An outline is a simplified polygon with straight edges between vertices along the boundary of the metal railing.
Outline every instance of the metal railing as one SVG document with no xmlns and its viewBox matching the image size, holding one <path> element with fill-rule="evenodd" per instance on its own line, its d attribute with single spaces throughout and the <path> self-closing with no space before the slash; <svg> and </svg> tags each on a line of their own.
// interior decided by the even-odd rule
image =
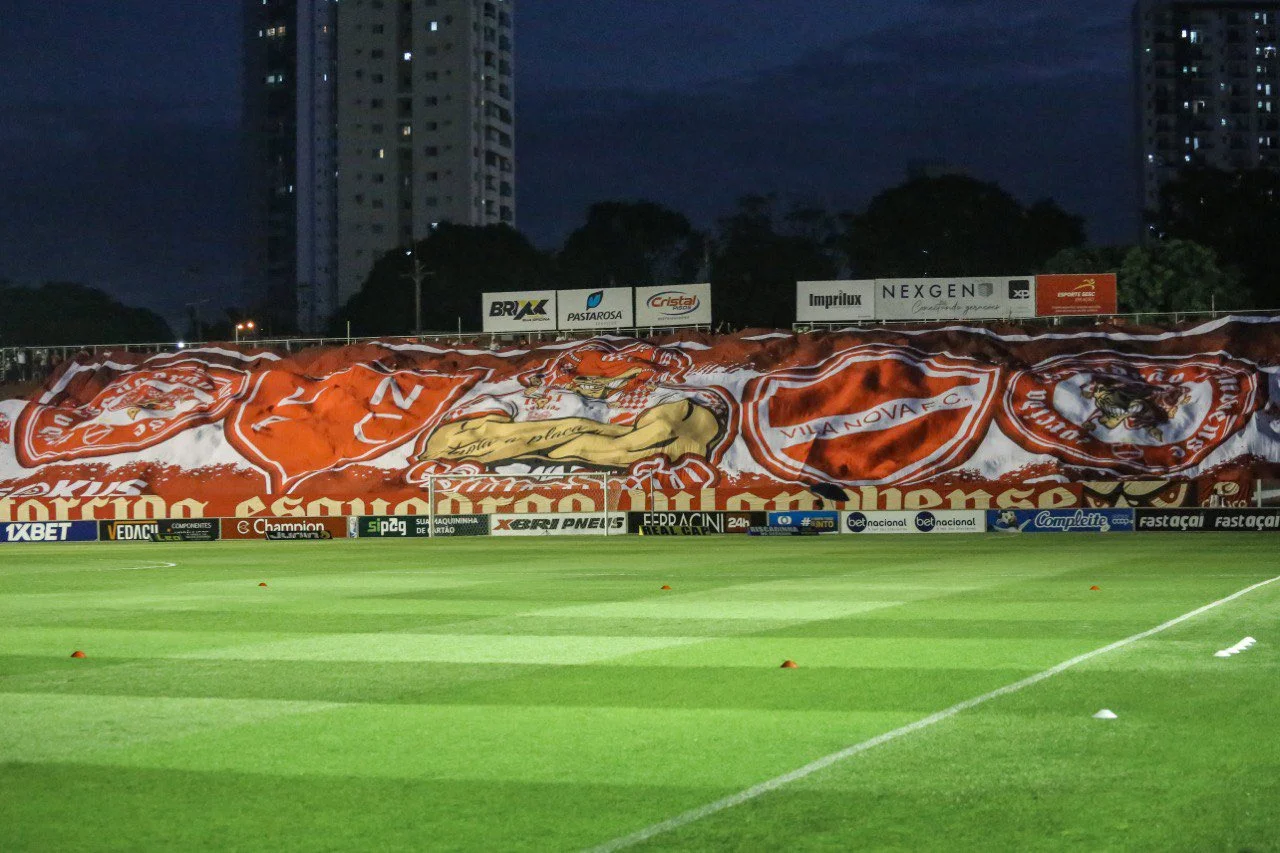
<svg viewBox="0 0 1280 853">
<path fill-rule="evenodd" d="M 612 334 L 649 337 L 682 331 L 711 332 L 711 325 L 675 327 L 635 327 L 567 332 L 548 331 L 537 333 L 434 332 L 411 335 L 346 336 L 338 337 L 242 337 L 235 341 L 183 341 L 77 344 L 38 346 L 0 346 L 0 383 L 21 383 L 41 380 L 63 362 L 83 354 L 92 355 L 107 352 L 154 354 L 174 352 L 214 345 L 226 345 L 288 353 L 316 347 L 345 346 L 355 344 L 377 342 L 419 343 L 458 347 L 469 346 L 484 349 L 562 341 L 587 339 L 602 334 Z"/>
<path fill-rule="evenodd" d="M 172 341 L 133 343 L 106 343 L 0 347 L 0 383 L 18 383 L 40 381 L 63 362 L 82 354 L 95 355 L 107 351 L 146 354 L 156 354 L 214 345 L 230 345 L 289 353 L 311 348 L 389 341 L 496 349 L 501 347 L 586 339 L 603 333 L 650 337 L 678 332 L 712 332 L 712 325 L 677 327 L 637 327 L 569 332 L 548 331 L 536 333 L 435 332 L 414 335 L 315 337 L 243 337 L 237 341 Z M 1042 326 L 1153 325 L 1175 325 L 1234 316 L 1278 317 L 1280 309 L 1244 311 L 1196 311 L 1026 318 L 971 318 L 943 321 L 938 320 L 811 322 L 793 324 L 792 330 L 801 333 L 907 325 L 922 326 L 968 324 L 980 326 L 995 325 Z"/>
</svg>

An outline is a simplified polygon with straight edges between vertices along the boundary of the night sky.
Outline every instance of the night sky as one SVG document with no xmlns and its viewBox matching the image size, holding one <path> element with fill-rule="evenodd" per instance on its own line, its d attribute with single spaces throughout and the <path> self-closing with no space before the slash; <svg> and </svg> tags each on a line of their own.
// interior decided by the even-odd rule
<svg viewBox="0 0 1280 853">
<path fill-rule="evenodd" d="M 897 0 L 698 0 L 520 0 L 516 22 L 518 226 L 543 248 L 555 247 L 582 219 L 588 203 L 613 198 L 646 198 L 671 206 L 706 227 L 747 192 L 776 192 L 786 199 L 843 209 L 858 208 L 879 190 L 901 183 L 911 160 L 943 160 L 979 179 L 995 181 L 1025 202 L 1048 196 L 1086 220 L 1094 243 L 1124 242 L 1136 235 L 1129 4 L 1112 0 Z M 214 305 L 239 302 L 241 221 L 239 179 L 240 4 L 234 0 L 189 4 L 158 0 L 4 0 L 0 51 L 0 277 L 22 282 L 73 280 L 100 286 L 125 301 L 154 308 L 179 325 L 187 301 L 212 296 Z"/>
</svg>

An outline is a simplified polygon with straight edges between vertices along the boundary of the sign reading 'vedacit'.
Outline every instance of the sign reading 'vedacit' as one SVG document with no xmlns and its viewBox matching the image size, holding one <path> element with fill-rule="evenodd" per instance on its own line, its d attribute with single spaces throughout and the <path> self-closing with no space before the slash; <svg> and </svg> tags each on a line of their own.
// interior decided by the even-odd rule
<svg viewBox="0 0 1280 853">
<path fill-rule="evenodd" d="M 486 333 L 497 332 L 536 332 L 556 329 L 556 292 L 549 290 L 482 294 L 483 329 Z"/>
<path fill-rule="evenodd" d="M 1014 277 L 897 279 L 876 279 L 875 284 L 875 318 L 882 320 L 917 320 L 921 321 L 983 319 L 1026 318 L 1035 316 L 1034 280 L 1032 276 Z"/>
<path fill-rule="evenodd" d="M 871 320 L 875 319 L 874 302 L 875 280 L 859 280 L 855 281 L 797 281 L 796 322 L 837 322 Z"/>
<path fill-rule="evenodd" d="M 592 329 L 608 329 L 634 326 L 633 292 L 630 287 L 570 290 L 557 291 L 558 325 L 561 330 Z"/>
<path fill-rule="evenodd" d="M 646 326 L 710 325 L 712 321 L 711 306 L 711 287 L 709 283 L 640 287 L 635 290 L 636 326 Z"/>
</svg>

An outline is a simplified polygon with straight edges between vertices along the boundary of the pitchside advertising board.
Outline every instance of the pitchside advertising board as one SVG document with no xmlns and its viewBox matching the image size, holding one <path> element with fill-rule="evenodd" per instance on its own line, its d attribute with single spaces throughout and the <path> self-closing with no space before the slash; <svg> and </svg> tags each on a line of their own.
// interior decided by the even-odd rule
<svg viewBox="0 0 1280 853">
<path fill-rule="evenodd" d="M 851 280 L 847 281 L 797 281 L 796 322 L 842 322 L 872 320 L 876 318 L 875 305 L 875 280 Z"/>
<path fill-rule="evenodd" d="M 975 533 L 986 532 L 986 515 L 984 511 L 962 511 L 922 510 L 918 511 L 873 511 L 869 512 L 851 511 L 842 513 L 840 529 L 843 533 L 866 534 Z"/>
<path fill-rule="evenodd" d="M 1280 509 L 1272 508 L 1248 509 L 1227 509 L 1208 508 L 1204 509 L 1136 509 L 1136 529 L 1140 531 L 1210 532 L 1280 532 Z"/>
<path fill-rule="evenodd" d="M 483 330 L 487 333 L 498 332 L 533 333 L 543 331 L 555 331 L 557 326 L 556 292 L 551 290 L 497 293 L 482 293 Z"/>
<path fill-rule="evenodd" d="M 98 537 L 97 521 L 39 521 L 37 522 L 9 522 L 0 524 L 0 542 L 22 543 L 27 542 L 79 542 L 96 541 Z"/>
<path fill-rule="evenodd" d="M 651 511 L 651 512 L 627 512 L 627 532 L 645 535 L 690 535 L 745 534 L 753 526 L 761 526 L 767 523 L 766 512 L 739 511 Z"/>
<path fill-rule="evenodd" d="M 1135 528 L 1133 509 L 1098 508 L 1094 509 L 1073 509 L 1051 510 L 1019 509 L 987 510 L 987 529 L 992 532 L 1003 533 L 1045 533 L 1090 532 L 1108 533 L 1117 532 L 1132 532 Z"/>
<path fill-rule="evenodd" d="M 348 531 L 347 519 L 341 515 L 309 518 L 277 517 L 262 517 L 239 519 L 225 518 L 221 520 L 221 539 L 298 540 L 324 540 L 347 537 Z"/>
<path fill-rule="evenodd" d="M 627 524 L 626 513 L 610 513 L 607 517 L 601 513 L 563 513 L 559 514 L 494 514 L 490 516 L 492 536 L 582 535 L 600 535 L 625 533 Z"/>
<path fill-rule="evenodd" d="M 778 529 L 789 529 L 802 533 L 817 533 L 822 534 L 839 532 L 840 513 L 836 511 L 810 510 L 806 511 L 772 511 L 767 513 L 767 527 Z"/>
<path fill-rule="evenodd" d="M 348 535 L 352 537 L 369 538 L 426 538 L 430 536 L 464 536 L 489 535 L 489 515 L 479 514 L 462 515 L 439 515 L 432 518 L 428 516 L 397 516 L 351 517 L 348 524 Z"/>
<path fill-rule="evenodd" d="M 220 538 L 220 524 L 218 519 L 160 519 L 149 521 L 125 521 L 105 520 L 99 522 L 98 539 L 105 542 L 151 541 L 156 542 L 204 542 L 215 541 Z"/>
<path fill-rule="evenodd" d="M 632 288 L 617 288 L 566 290 L 557 291 L 556 295 L 558 328 L 562 330 L 612 329 L 635 326 Z"/>
<path fill-rule="evenodd" d="M 683 285 L 640 287 L 635 289 L 636 326 L 660 326 L 665 327 L 689 325 L 710 325 L 712 321 L 711 306 L 711 287 L 709 283 Z"/>
</svg>

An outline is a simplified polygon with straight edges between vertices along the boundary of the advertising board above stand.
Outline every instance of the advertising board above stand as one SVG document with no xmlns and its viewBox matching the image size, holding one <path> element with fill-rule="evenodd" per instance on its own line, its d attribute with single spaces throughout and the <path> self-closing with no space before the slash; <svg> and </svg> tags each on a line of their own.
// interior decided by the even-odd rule
<svg viewBox="0 0 1280 853">
<path fill-rule="evenodd" d="M 1117 310 L 1116 275 L 1110 274 L 890 279 L 797 282 L 796 321 L 802 323 L 893 321 L 1011 320 L 1047 317 L 1114 314 Z"/>
<path fill-rule="evenodd" d="M 485 333 L 534 333 L 550 331 L 579 331 L 711 325 L 711 289 L 708 283 L 657 286 L 509 292 L 482 294 L 483 329 Z"/>
</svg>

